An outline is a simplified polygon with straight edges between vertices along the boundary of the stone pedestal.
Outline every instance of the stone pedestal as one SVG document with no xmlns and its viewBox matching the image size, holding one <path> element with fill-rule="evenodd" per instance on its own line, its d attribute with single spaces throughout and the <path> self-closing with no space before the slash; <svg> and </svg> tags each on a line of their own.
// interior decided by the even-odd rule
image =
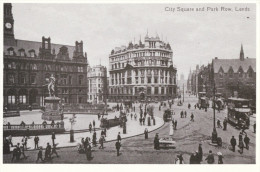
<svg viewBox="0 0 260 172">
<path fill-rule="evenodd" d="M 42 119 L 45 120 L 51 121 L 54 120 L 61 120 L 62 118 L 62 114 L 60 113 L 59 104 L 60 98 L 56 97 L 46 97 L 45 100 L 45 110 L 42 115 Z"/>
</svg>

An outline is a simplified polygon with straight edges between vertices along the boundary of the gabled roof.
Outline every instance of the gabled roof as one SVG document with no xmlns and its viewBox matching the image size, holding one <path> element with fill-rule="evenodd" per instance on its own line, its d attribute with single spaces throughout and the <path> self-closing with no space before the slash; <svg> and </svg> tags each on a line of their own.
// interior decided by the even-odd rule
<svg viewBox="0 0 260 172">
<path fill-rule="evenodd" d="M 240 65 L 244 72 L 247 72 L 250 67 L 250 65 L 254 72 L 256 72 L 256 59 L 248 58 L 243 59 L 245 60 L 235 59 L 213 59 L 213 63 L 214 73 L 218 73 L 221 67 L 222 67 L 223 70 L 226 74 L 229 70 L 231 66 L 235 74 L 236 73 L 237 73 L 240 67 Z"/>
<path fill-rule="evenodd" d="M 39 48 L 43 45 L 41 44 L 43 43 L 34 41 L 20 40 L 16 39 L 15 42 L 16 42 L 16 46 L 8 46 L 4 46 L 4 54 L 7 55 L 8 55 L 8 49 L 11 47 L 13 48 L 15 52 L 18 52 L 19 49 L 23 49 L 26 51 L 24 52 L 29 52 L 31 50 L 35 50 L 36 55 L 40 54 L 39 53 Z M 64 45 L 56 44 L 52 44 L 51 42 L 51 53 L 54 48 L 55 50 L 55 54 L 58 54 L 61 47 L 66 46 L 68 49 L 68 51 L 70 59 L 72 59 L 74 51 L 75 51 L 75 46 Z"/>
</svg>

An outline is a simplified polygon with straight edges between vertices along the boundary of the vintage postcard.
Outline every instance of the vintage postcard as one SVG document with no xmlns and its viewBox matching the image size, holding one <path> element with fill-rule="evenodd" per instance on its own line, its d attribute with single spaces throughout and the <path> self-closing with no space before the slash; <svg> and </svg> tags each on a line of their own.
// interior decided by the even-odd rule
<svg viewBox="0 0 260 172">
<path fill-rule="evenodd" d="M 257 49 L 259 34 L 259 24 L 256 19 L 259 12 L 259 2 L 207 3 L 179 3 L 175 2 L 137 3 L 89 3 L 68 1 L 52 3 L 35 3 L 2 2 L 3 13 L 2 82 L 2 128 L 3 134 L 2 165 L 24 164 L 167 164 L 174 168 L 176 164 L 201 164 L 200 166 L 208 164 L 250 164 L 257 169 L 257 153 L 259 156 L 259 141 L 257 146 L 257 102 L 257 54 Z"/>
</svg>

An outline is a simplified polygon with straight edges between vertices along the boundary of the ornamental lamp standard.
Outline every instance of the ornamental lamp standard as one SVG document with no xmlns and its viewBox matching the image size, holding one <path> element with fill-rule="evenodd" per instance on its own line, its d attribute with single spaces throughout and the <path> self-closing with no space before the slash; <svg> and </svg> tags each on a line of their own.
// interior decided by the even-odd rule
<svg viewBox="0 0 260 172">
<path fill-rule="evenodd" d="M 217 137 L 218 137 L 215 124 L 215 81 L 212 82 L 214 82 L 213 85 L 213 125 L 212 140 L 212 144 L 217 144 Z"/>
</svg>

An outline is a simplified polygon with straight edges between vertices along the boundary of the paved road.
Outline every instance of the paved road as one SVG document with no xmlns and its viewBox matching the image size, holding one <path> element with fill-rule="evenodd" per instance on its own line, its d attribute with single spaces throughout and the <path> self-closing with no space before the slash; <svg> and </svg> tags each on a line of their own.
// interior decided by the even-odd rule
<svg viewBox="0 0 260 172">
<path fill-rule="evenodd" d="M 202 143 L 204 155 L 203 159 L 205 159 L 209 150 L 212 150 L 215 155 L 215 159 L 217 162 L 217 157 L 216 153 L 219 151 L 223 153 L 225 164 L 250 164 L 255 163 L 255 135 L 252 131 L 252 126 L 247 132 L 250 138 L 250 149 L 248 150 L 244 149 L 244 153 L 240 155 L 239 151 L 233 152 L 229 150 L 229 142 L 232 135 L 233 135 L 238 139 L 239 130 L 236 129 L 228 124 L 227 131 L 217 128 L 218 136 L 222 137 L 223 143 L 223 147 L 215 147 L 210 145 L 210 139 L 213 123 L 213 112 L 211 108 L 206 112 L 202 110 L 194 109 L 193 105 L 197 102 L 197 97 L 186 95 L 184 105 L 182 106 L 176 106 L 176 102 L 172 108 L 174 109 L 175 113 L 174 119 L 178 121 L 177 130 L 175 130 L 173 136 L 177 143 L 176 149 L 160 150 L 153 150 L 153 140 L 155 133 L 159 133 L 160 137 L 169 136 L 169 123 L 165 123 L 161 128 L 153 132 L 149 133 L 149 139 L 145 140 L 143 135 L 123 140 L 122 145 L 121 156 L 116 157 L 115 142 L 105 143 L 105 149 L 101 150 L 95 147 L 93 153 L 94 158 L 90 161 L 87 160 L 84 154 L 78 154 L 75 147 L 71 148 L 64 148 L 57 150 L 61 157 L 59 158 L 54 157 L 51 163 L 91 163 L 95 164 L 104 163 L 112 164 L 116 163 L 129 164 L 173 164 L 177 154 L 182 153 L 186 164 L 189 163 L 189 158 L 191 153 L 197 150 L 198 144 Z M 22 163 L 34 163 L 37 156 L 37 151 L 29 151 L 25 153 L 29 156 L 26 160 L 19 161 Z M 155 115 L 162 118 L 163 112 L 166 108 L 164 108 L 160 111 L 157 109 L 159 104 L 155 104 Z M 216 117 L 222 121 L 226 115 L 226 111 L 219 112 L 221 113 L 216 112 Z M 187 118 L 180 118 L 179 114 L 181 110 L 187 110 Z M 4 155 L 4 163 L 9 163 L 12 155 Z M 190 115 L 192 111 L 195 116 L 195 122 L 190 122 Z M 188 103 L 191 103 L 192 107 L 189 111 L 187 107 Z M 202 163 L 206 163 L 204 160 Z"/>
</svg>

